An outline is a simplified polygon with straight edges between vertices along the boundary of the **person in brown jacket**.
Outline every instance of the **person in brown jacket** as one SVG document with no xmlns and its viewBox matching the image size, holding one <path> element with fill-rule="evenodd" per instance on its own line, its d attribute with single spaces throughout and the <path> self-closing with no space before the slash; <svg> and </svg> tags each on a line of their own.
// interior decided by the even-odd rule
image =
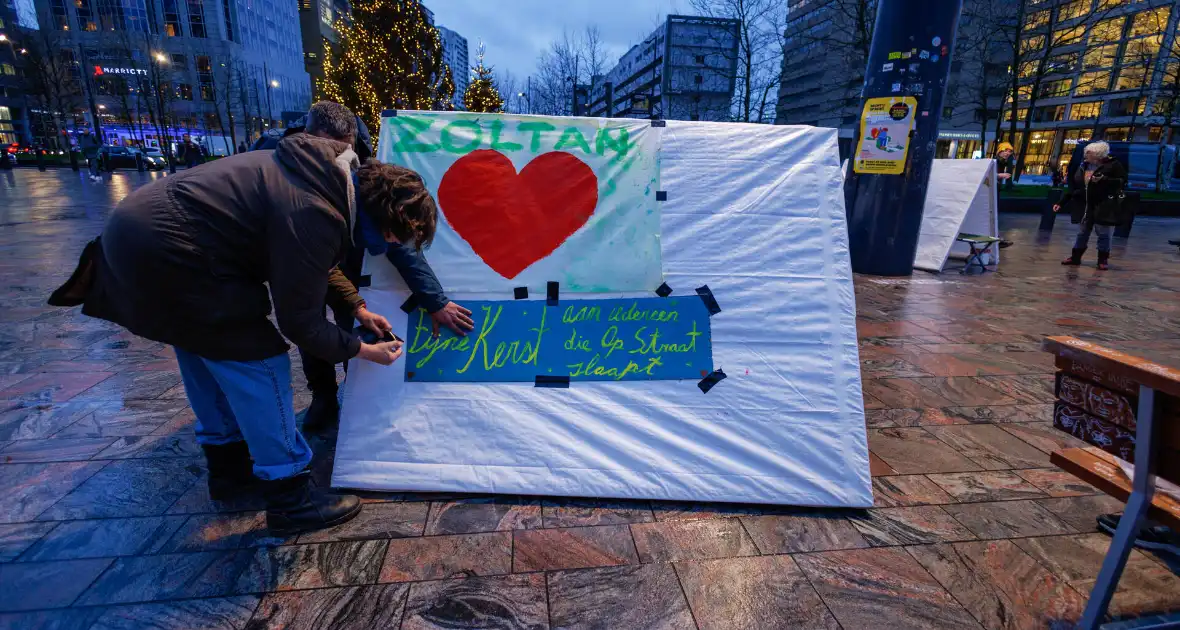
<svg viewBox="0 0 1180 630">
<path fill-rule="evenodd" d="M 260 482 L 267 501 L 267 521 L 273 535 L 284 535 L 343 523 L 361 512 L 359 498 L 317 490 L 310 483 L 311 450 L 296 426 L 286 337 L 301 349 L 332 363 L 357 357 L 387 366 L 402 355 L 400 340 L 367 344 L 323 317 L 325 294 L 335 306 L 351 310 L 361 324 L 383 335 L 391 328 L 386 319 L 368 311 L 354 288 L 335 267 L 350 247 L 358 197 L 365 200 L 364 211 L 387 241 L 423 247 L 432 240 L 437 220 L 435 203 L 413 171 L 374 162 L 358 179 L 359 195 L 353 191 L 355 117 L 345 106 L 323 101 L 312 107 L 318 125 L 283 139 L 275 150 L 246 152 L 155 181 L 133 192 L 115 207 L 100 238 L 88 244 L 74 276 L 50 298 L 51 305 L 83 304 L 83 313 L 118 323 L 137 335 L 174 346 L 185 389 L 195 415 L 197 436 L 208 461 L 210 495 L 221 500 L 249 483 Z M 268 319 L 273 301 L 278 330 Z"/>
</svg>

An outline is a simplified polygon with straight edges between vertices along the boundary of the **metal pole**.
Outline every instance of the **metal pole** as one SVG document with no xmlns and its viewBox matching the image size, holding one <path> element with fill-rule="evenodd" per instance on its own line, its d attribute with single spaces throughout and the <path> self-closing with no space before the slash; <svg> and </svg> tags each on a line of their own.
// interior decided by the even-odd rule
<svg viewBox="0 0 1180 630">
<path fill-rule="evenodd" d="M 928 183 L 937 140 L 939 122 L 963 0 L 881 0 L 878 5 L 875 27 L 865 73 L 861 115 L 854 137 L 853 151 L 844 184 L 852 266 L 853 272 L 886 276 L 911 276 Z"/>
<path fill-rule="evenodd" d="M 271 98 L 271 87 L 267 65 L 264 60 L 264 80 L 266 91 L 268 107 L 267 116 L 268 129 L 273 126 L 273 108 Z"/>
</svg>

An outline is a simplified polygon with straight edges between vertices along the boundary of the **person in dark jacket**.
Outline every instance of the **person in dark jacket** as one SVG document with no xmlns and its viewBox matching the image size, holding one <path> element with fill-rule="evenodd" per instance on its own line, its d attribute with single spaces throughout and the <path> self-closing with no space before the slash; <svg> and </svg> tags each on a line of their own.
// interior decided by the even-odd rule
<svg viewBox="0 0 1180 630">
<path fill-rule="evenodd" d="M 1120 162 L 1109 155 L 1110 147 L 1106 142 L 1092 142 L 1085 146 L 1083 162 L 1069 179 L 1069 184 L 1057 204 L 1052 207 L 1055 213 L 1067 208 L 1070 212 L 1072 223 L 1080 225 L 1070 257 L 1062 261 L 1063 265 L 1076 266 L 1080 264 L 1092 232 L 1097 232 L 1098 261 L 1096 266 L 1101 271 L 1109 268 L 1112 228 L 1121 222 L 1124 190 L 1127 178 L 1126 170 Z"/>
<path fill-rule="evenodd" d="M 192 168 L 203 162 L 203 157 L 202 148 L 195 142 L 191 138 L 190 134 L 184 134 L 180 148 L 181 156 L 184 161 L 187 168 Z"/>
<path fill-rule="evenodd" d="M 441 327 L 447 327 L 461 337 L 474 328 L 471 311 L 447 299 L 439 281 L 420 250 L 407 244 L 388 243 L 372 230 L 363 212 L 358 212 L 359 219 L 354 230 L 353 247 L 339 266 L 340 273 L 355 285 L 360 279 L 365 249 L 372 255 L 384 255 L 403 278 L 419 306 L 425 309 L 432 319 L 435 337 Z M 303 426 L 305 431 L 316 431 L 332 427 L 340 417 L 336 365 L 301 349 L 301 361 L 308 387 L 314 397 L 304 416 Z M 304 131 L 307 126 L 319 124 L 310 120 L 316 113 L 310 113 L 291 124 L 285 131 L 270 130 L 256 141 L 251 150 L 273 149 L 284 137 Z M 356 120 L 356 134 L 353 145 L 360 162 L 364 165 L 373 155 L 371 139 L 367 126 L 358 116 Z M 332 308 L 334 321 L 346 331 L 353 328 L 352 309 L 337 309 L 330 302 L 325 306 Z M 357 198 L 358 209 L 365 206 L 364 200 Z"/>
<path fill-rule="evenodd" d="M 88 244 L 74 276 L 50 298 L 51 305 L 83 304 L 83 313 L 122 325 L 135 334 L 174 346 L 187 395 L 196 416 L 196 433 L 208 461 L 210 494 L 217 500 L 257 478 L 267 499 L 267 522 L 273 534 L 284 535 L 337 524 L 353 518 L 362 509 L 357 497 L 317 491 L 310 484 L 311 450 L 295 425 L 287 340 L 327 361 L 338 362 L 357 357 L 388 366 L 402 354 L 400 341 L 368 344 L 324 319 L 322 309 L 325 294 L 341 309 L 355 306 L 354 317 L 381 335 L 390 329 L 387 319 L 370 312 L 335 266 L 351 245 L 352 225 L 356 224 L 352 171 L 357 159 L 349 143 L 354 133 L 352 112 L 335 103 L 316 103 L 331 126 L 285 137 L 275 150 L 244 153 L 153 182 L 128 195 L 111 214 L 100 238 Z M 365 215 L 386 240 L 427 245 L 434 236 L 437 209 L 428 192 L 404 169 L 362 177 L 361 197 L 372 200 Z M 268 319 L 273 298 L 278 330 Z"/>
</svg>

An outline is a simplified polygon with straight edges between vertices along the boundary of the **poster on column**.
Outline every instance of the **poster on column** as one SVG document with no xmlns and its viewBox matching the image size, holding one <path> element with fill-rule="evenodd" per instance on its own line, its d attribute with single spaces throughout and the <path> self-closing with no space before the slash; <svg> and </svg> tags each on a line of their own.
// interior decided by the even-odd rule
<svg viewBox="0 0 1180 630">
<path fill-rule="evenodd" d="M 861 174 L 902 174 L 905 167 L 917 103 L 916 99 L 907 96 L 874 98 L 866 99 L 861 119 L 860 141 L 854 163 L 854 172 Z"/>
<path fill-rule="evenodd" d="M 566 293 L 649 291 L 661 284 L 660 216 L 656 196 L 659 185 L 659 129 L 648 121 L 454 112 L 398 111 L 383 114 L 377 159 L 412 169 L 421 175 L 440 210 L 439 227 L 427 256 L 446 290 L 509 295 L 517 286 L 543 292 L 548 281 L 557 281 Z"/>
</svg>

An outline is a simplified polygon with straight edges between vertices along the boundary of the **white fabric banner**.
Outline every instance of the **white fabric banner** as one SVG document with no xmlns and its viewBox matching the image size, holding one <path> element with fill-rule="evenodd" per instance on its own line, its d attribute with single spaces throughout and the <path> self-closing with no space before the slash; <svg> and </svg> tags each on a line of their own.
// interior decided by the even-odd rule
<svg viewBox="0 0 1180 630">
<path fill-rule="evenodd" d="M 558 281 L 563 292 L 650 291 L 661 284 L 659 207 L 656 198 L 659 187 L 659 132 L 649 121 L 454 112 L 401 111 L 382 119 L 378 151 L 380 161 L 405 166 L 419 173 L 439 206 L 441 218 L 435 240 L 428 253 L 441 282 L 449 291 L 484 292 L 505 296 L 520 285 L 542 292 L 549 281 Z"/>
<path fill-rule="evenodd" d="M 938 159 L 933 161 L 913 268 L 940 273 L 949 257 L 965 258 L 970 252 L 969 245 L 955 241 L 959 233 L 966 233 L 998 237 L 998 202 L 994 160 Z M 993 244 L 989 257 L 983 259 L 990 264 L 999 262 L 999 248 Z"/>
<path fill-rule="evenodd" d="M 843 189 L 834 128 L 669 121 L 662 137 L 661 178 L 669 196 L 661 205 L 662 261 L 666 280 L 676 295 L 695 300 L 695 288 L 708 284 L 722 310 L 710 319 L 714 365 L 728 374 L 706 394 L 692 381 L 573 382 L 568 389 L 534 387 L 532 383 L 405 382 L 406 361 L 386 367 L 354 360 L 346 384 L 333 481 L 339 487 L 393 491 L 434 491 L 866 507 L 873 503 L 864 417 Z M 389 317 L 396 330 L 406 330 L 408 316 L 397 307 L 407 298 L 404 282 L 382 257 L 367 261 L 373 285 L 363 291 L 370 308 Z M 652 296 L 648 292 L 585 296 L 561 293 L 562 303 L 584 297 Z M 456 303 L 488 296 L 446 289 Z M 428 251 L 427 257 L 441 274 L 445 263 Z"/>
</svg>

